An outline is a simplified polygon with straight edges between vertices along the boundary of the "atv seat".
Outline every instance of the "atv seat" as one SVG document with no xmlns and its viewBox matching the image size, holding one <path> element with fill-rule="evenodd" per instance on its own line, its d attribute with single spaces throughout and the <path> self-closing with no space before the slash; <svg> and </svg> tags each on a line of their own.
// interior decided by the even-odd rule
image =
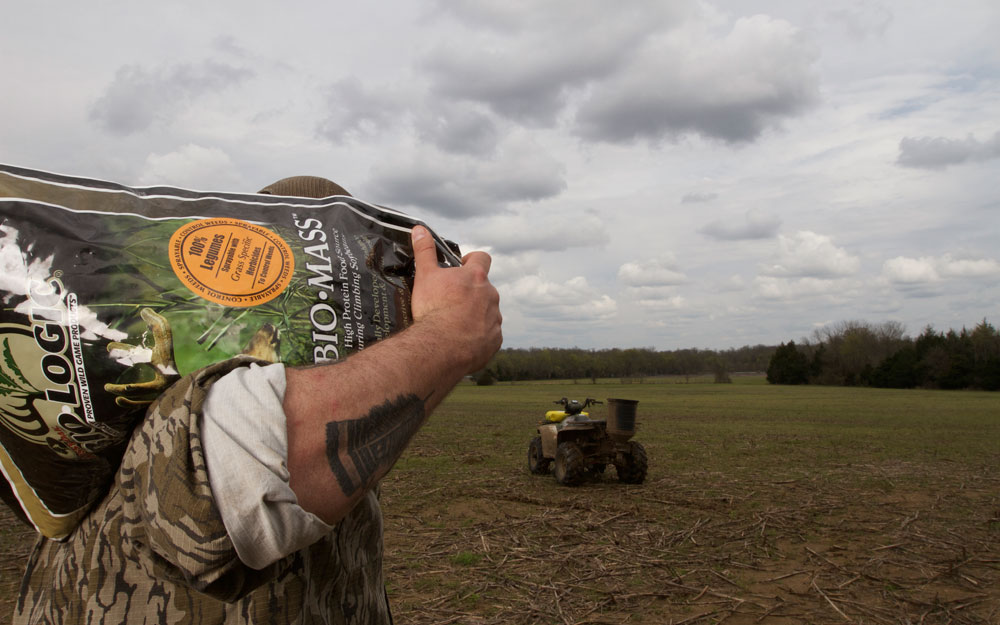
<svg viewBox="0 0 1000 625">
<path fill-rule="evenodd" d="M 573 415 L 556 424 L 558 431 L 566 428 L 579 429 L 584 428 L 584 429 L 604 426 L 606 421 L 602 419 L 591 419 L 585 415 Z"/>
</svg>

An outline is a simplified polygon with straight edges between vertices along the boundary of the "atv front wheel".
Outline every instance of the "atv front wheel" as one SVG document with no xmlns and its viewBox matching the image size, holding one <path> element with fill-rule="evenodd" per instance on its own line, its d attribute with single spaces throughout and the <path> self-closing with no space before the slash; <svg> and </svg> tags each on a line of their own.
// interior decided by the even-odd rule
<svg viewBox="0 0 1000 625">
<path fill-rule="evenodd" d="M 571 486 L 577 485 L 582 481 L 584 473 L 584 463 L 582 451 L 575 443 L 569 442 L 565 442 L 558 445 L 555 460 L 555 465 L 554 472 L 556 480 L 562 485 Z"/>
<path fill-rule="evenodd" d="M 638 442 L 634 441 L 630 441 L 628 451 L 621 454 L 620 458 L 616 465 L 619 480 L 624 483 L 635 484 L 639 484 L 643 483 L 646 477 L 648 466 L 648 460 L 644 447 Z"/>
<path fill-rule="evenodd" d="M 529 471 L 533 474 L 539 475 L 548 473 L 551 459 L 543 456 L 541 437 L 534 437 L 529 445 L 528 454 L 528 463 Z"/>
</svg>

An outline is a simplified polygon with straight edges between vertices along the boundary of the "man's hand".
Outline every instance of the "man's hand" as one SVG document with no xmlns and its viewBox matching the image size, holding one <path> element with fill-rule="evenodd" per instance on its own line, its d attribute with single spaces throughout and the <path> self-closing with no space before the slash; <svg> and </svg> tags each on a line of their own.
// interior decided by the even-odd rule
<svg viewBox="0 0 1000 625">
<path fill-rule="evenodd" d="M 442 334 L 442 343 L 452 352 L 454 357 L 467 361 L 465 372 L 470 373 L 484 367 L 502 343 L 501 321 L 498 292 L 488 280 L 491 258 L 485 252 L 473 252 L 462 258 L 462 267 L 439 267 L 434 240 L 425 228 L 417 226 L 411 231 L 416 273 L 412 299 L 412 311 L 415 324 L 435 324 Z"/>
</svg>

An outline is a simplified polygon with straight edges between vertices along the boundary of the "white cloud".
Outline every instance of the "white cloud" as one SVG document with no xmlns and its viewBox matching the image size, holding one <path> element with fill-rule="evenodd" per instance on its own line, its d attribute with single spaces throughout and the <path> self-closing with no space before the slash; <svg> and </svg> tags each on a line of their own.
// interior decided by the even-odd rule
<svg viewBox="0 0 1000 625">
<path fill-rule="evenodd" d="M 843 249 L 835 245 L 830 237 L 809 231 L 800 231 L 792 235 L 778 235 L 778 253 L 773 263 L 762 266 L 761 273 L 766 276 L 775 277 L 806 278 L 834 278 L 852 275 L 858 272 L 861 265 L 860 260 Z"/>
<path fill-rule="evenodd" d="M 559 283 L 548 281 L 539 275 L 524 277 L 508 285 L 500 287 L 501 297 L 506 306 L 516 306 L 525 317 L 540 321 L 555 322 L 593 322 L 606 320 L 615 316 L 617 312 L 617 305 L 614 299 L 592 287 L 584 276 L 577 276 L 567 281 Z"/>
<path fill-rule="evenodd" d="M 557 252 L 580 248 L 602 247 L 609 242 L 607 223 L 595 212 L 572 213 L 554 210 L 542 203 L 522 209 L 517 214 L 497 216 L 486 220 L 478 230 L 477 236 L 480 242 L 503 254 L 513 254 L 536 251 Z"/>
<path fill-rule="evenodd" d="M 641 286 L 639 287 L 629 287 L 624 290 L 622 298 L 645 309 L 653 311 L 679 311 L 689 309 L 691 304 L 687 298 L 676 293 L 674 288 L 668 287 Z"/>
<path fill-rule="evenodd" d="M 618 271 L 618 279 L 626 285 L 634 287 L 654 287 L 679 285 L 687 282 L 687 277 L 677 269 L 676 261 L 672 258 L 667 258 L 650 259 L 628 262 L 621 265 Z"/>
<path fill-rule="evenodd" d="M 959 259 L 953 258 L 949 255 L 945 255 L 941 260 L 943 266 L 942 275 L 946 277 L 958 277 L 979 278 L 984 277 L 991 278 L 1000 277 L 1000 262 L 991 258 L 969 259 Z"/>
<path fill-rule="evenodd" d="M 686 297 L 676 295 L 665 298 L 649 298 L 636 300 L 639 305 L 647 309 L 657 311 L 683 311 L 691 307 Z"/>
<path fill-rule="evenodd" d="M 929 283 L 938 282 L 940 277 L 935 266 L 935 260 L 928 258 L 918 258 L 897 257 L 886 261 L 883 265 L 883 274 L 890 282 L 902 284 Z"/>
<path fill-rule="evenodd" d="M 841 278 L 837 280 L 809 277 L 788 278 L 762 275 L 754 278 L 753 292 L 754 296 L 767 300 L 787 301 L 813 297 L 823 297 L 836 300 L 841 300 L 851 297 L 850 293 L 856 292 L 857 285 Z"/>
<path fill-rule="evenodd" d="M 913 258 L 900 256 L 885 261 L 881 275 L 895 285 L 915 285 L 936 283 L 946 279 L 961 278 L 1000 278 L 1000 262 L 991 258 L 955 258 L 948 254 L 938 257 L 927 257 Z"/>
<path fill-rule="evenodd" d="M 489 277 L 491 283 L 498 286 L 514 282 L 528 275 L 537 275 L 542 267 L 539 252 L 521 252 L 514 254 L 507 254 L 497 251 L 487 246 L 484 250 L 491 255 L 492 261 Z"/>
<path fill-rule="evenodd" d="M 245 187 L 237 168 L 228 154 L 219 148 L 209 148 L 189 143 L 175 151 L 164 154 L 151 154 L 147 157 L 137 183 L 145 185 L 168 185 L 201 190 L 229 191 L 240 190 Z"/>
</svg>

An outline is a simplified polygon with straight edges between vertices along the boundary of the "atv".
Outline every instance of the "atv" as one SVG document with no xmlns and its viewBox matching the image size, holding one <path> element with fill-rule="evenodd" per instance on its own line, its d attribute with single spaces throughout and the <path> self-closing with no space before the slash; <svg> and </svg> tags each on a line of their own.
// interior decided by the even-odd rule
<svg viewBox="0 0 1000 625">
<path fill-rule="evenodd" d="M 547 411 L 537 429 L 538 435 L 530 442 L 528 450 L 528 467 L 532 474 L 546 474 L 554 461 L 554 476 L 560 484 L 569 486 L 578 485 L 588 476 L 594 477 L 603 473 L 609 464 L 615 465 L 619 481 L 638 485 L 646 479 L 648 461 L 644 447 L 638 442 L 630 440 L 635 432 L 636 400 L 608 398 L 608 419 L 592 419 L 586 409 L 590 406 L 604 403 L 589 397 L 583 403 L 565 398 L 554 401 L 564 409 Z"/>
</svg>

